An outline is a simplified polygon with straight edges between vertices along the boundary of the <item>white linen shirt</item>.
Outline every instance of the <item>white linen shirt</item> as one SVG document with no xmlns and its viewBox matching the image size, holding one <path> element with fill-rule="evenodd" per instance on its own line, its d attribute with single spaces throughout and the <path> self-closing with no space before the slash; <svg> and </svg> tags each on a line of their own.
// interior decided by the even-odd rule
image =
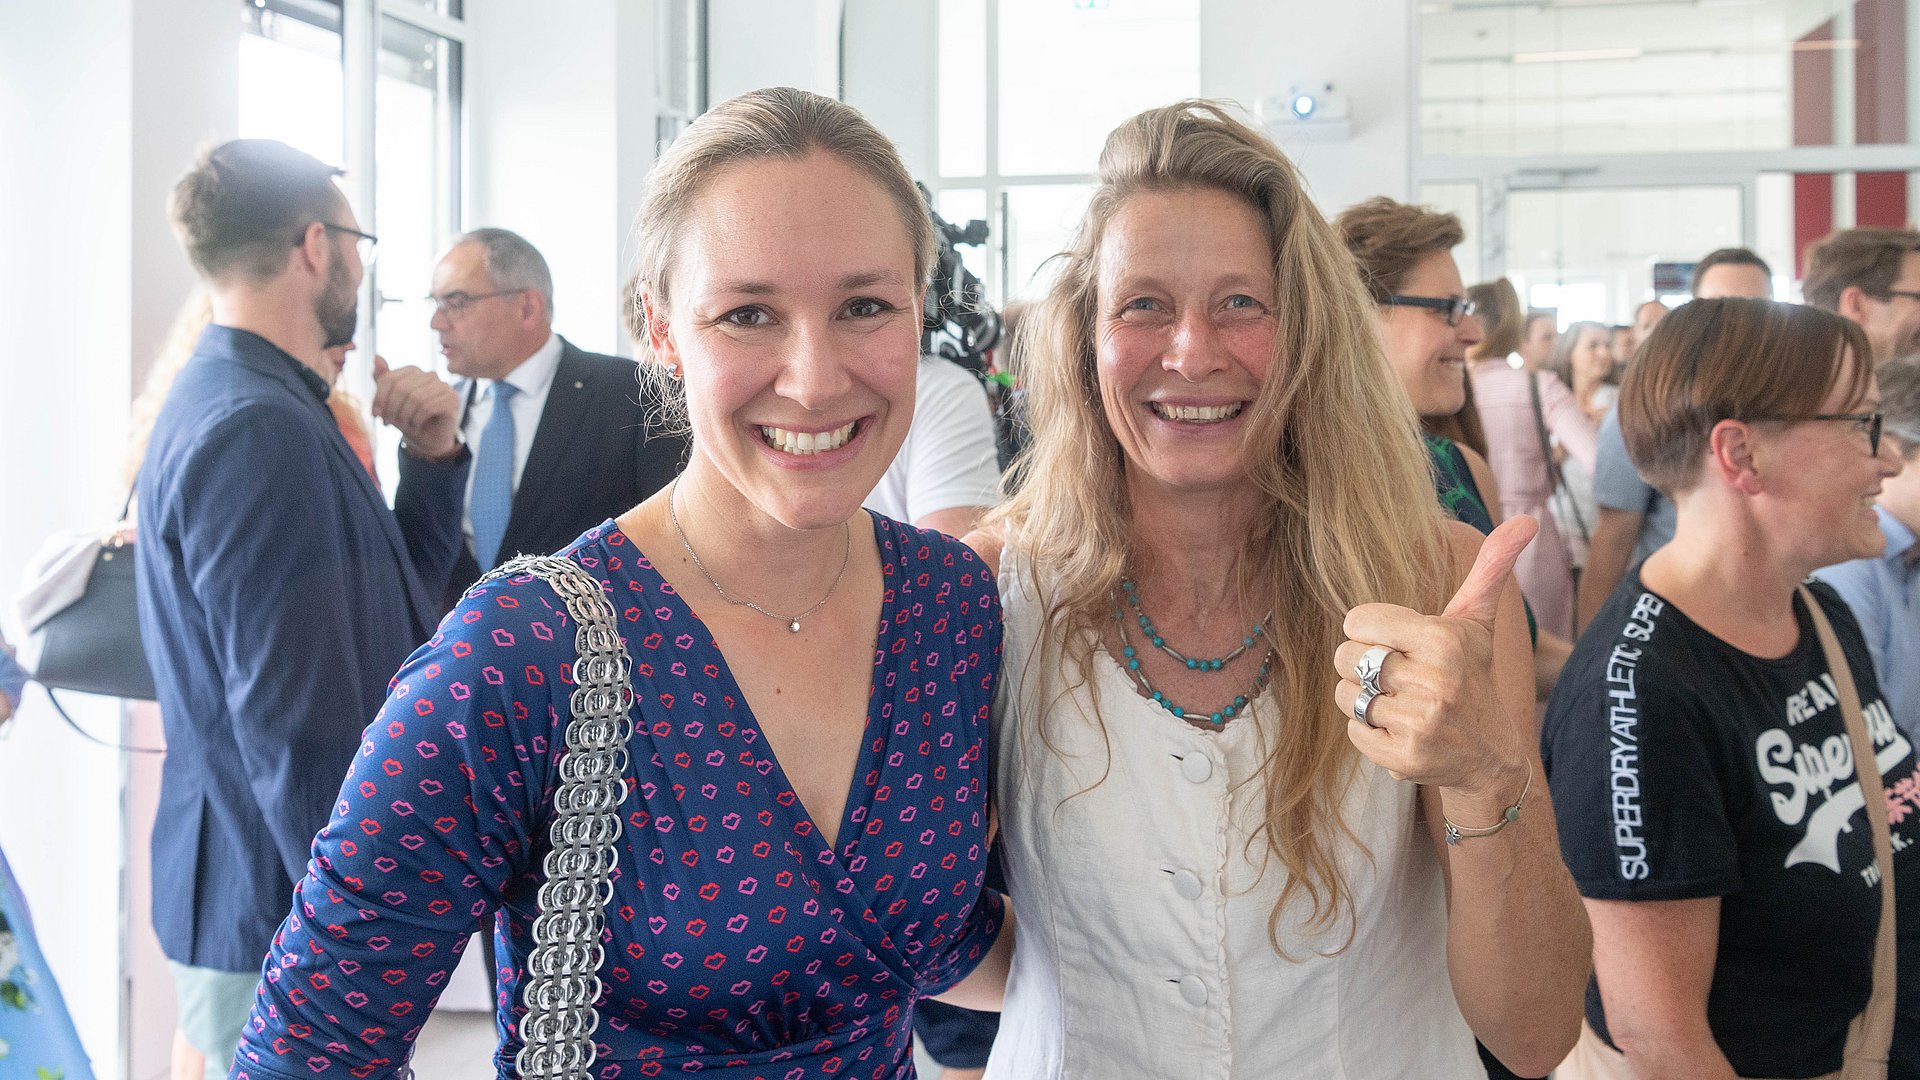
<svg viewBox="0 0 1920 1080">
<path fill-rule="evenodd" d="M 1202 731 L 1140 697 L 1118 663 L 1099 651 L 1093 679 L 1104 727 L 1094 721 L 1088 686 L 1074 678 L 1035 680 L 1039 610 L 1027 565 L 1010 543 L 999 576 L 1006 635 L 994 731 L 994 780 L 1008 884 L 1019 921 L 1004 1010 L 987 1071 L 988 1080 L 1104 1080 L 1115 1077 L 1179 1077 L 1183 1080 L 1379 1080 L 1484 1080 L 1485 1074 L 1447 978 L 1445 888 L 1432 836 L 1416 819 L 1416 789 L 1362 759 L 1341 813 L 1372 858 L 1348 842 L 1334 851 L 1355 904 L 1352 941 L 1341 950 L 1349 922 L 1310 934 L 1303 927 L 1309 905 L 1296 901 L 1281 920 L 1279 938 L 1293 959 L 1278 956 L 1268 938 L 1269 916 L 1287 876 L 1259 833 L 1267 797 L 1258 776 L 1277 711 L 1265 699 L 1217 731 Z"/>
<path fill-rule="evenodd" d="M 514 423 L 515 442 L 512 471 L 512 488 L 517 493 L 562 352 L 562 342 L 558 334 L 551 334 L 543 345 L 513 369 L 503 381 L 512 384 L 518 392 L 507 404 Z M 483 433 L 493 413 L 495 380 L 468 380 L 459 387 L 465 410 L 461 436 L 473 453 L 478 454 Z M 473 542 L 471 511 L 473 470 L 469 468 L 463 506 L 463 527 L 466 541 L 470 548 Z"/>
</svg>

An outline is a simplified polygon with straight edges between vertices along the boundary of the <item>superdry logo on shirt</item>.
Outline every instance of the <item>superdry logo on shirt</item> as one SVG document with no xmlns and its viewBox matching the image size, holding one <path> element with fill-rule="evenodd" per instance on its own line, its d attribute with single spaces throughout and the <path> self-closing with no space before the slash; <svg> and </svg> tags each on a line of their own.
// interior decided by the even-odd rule
<svg viewBox="0 0 1920 1080">
<path fill-rule="evenodd" d="M 1616 644 L 1606 664 L 1609 736 L 1609 783 L 1614 840 L 1622 879 L 1645 880 L 1651 875 L 1642 806 L 1639 698 L 1635 683 L 1644 648 L 1622 641 Z M 1640 594 L 1621 636 L 1643 643 L 1651 640 L 1655 620 L 1664 609 L 1664 602 L 1650 593 Z"/>
<path fill-rule="evenodd" d="M 1755 739 L 1755 756 L 1762 780 L 1770 786 L 1769 801 L 1778 820 L 1790 827 L 1805 825 L 1804 837 L 1787 853 L 1786 867 L 1815 862 L 1836 873 L 1842 872 L 1838 842 L 1865 804 L 1857 778 L 1851 741 L 1844 732 L 1798 743 L 1795 730 L 1807 720 L 1837 706 L 1838 696 L 1829 673 L 1819 679 L 1786 699 L 1783 710 L 1787 726 L 1765 729 Z M 1862 711 L 1883 779 L 1890 791 L 1903 778 L 1889 774 L 1912 754 L 1912 746 L 1895 724 L 1883 700 L 1877 699 Z M 1871 862 L 1860 872 L 1867 885 L 1878 885 L 1878 868 Z M 1905 845 L 1895 837 L 1896 849 Z"/>
</svg>

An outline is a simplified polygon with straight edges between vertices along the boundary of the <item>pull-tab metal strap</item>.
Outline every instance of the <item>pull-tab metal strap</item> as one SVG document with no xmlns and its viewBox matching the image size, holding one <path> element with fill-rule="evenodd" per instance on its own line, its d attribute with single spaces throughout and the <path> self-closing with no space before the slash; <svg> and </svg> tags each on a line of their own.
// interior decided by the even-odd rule
<svg viewBox="0 0 1920 1080">
<path fill-rule="evenodd" d="M 605 956 L 601 938 L 622 825 L 618 810 L 624 797 L 631 721 L 630 659 L 619 633 L 615 612 L 597 580 L 569 559 L 547 556 L 519 556 L 492 570 L 481 582 L 523 575 L 537 576 L 555 589 L 577 626 L 571 718 L 565 732 L 565 752 L 559 763 L 548 852 L 532 932 L 534 947 L 527 960 L 521 999 L 527 1011 L 518 1028 L 524 1044 L 516 1058 L 516 1069 L 527 1080 L 586 1080 L 596 1055 L 593 1037 L 600 1020 L 595 1007 L 603 989 L 598 972 Z"/>
</svg>

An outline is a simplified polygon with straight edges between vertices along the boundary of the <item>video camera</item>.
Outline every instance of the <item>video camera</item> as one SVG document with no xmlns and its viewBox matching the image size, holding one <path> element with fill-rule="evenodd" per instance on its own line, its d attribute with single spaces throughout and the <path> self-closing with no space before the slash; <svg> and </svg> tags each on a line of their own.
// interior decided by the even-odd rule
<svg viewBox="0 0 1920 1080">
<path fill-rule="evenodd" d="M 970 220 L 963 228 L 949 223 L 933 209 L 931 194 L 924 184 L 917 184 L 932 220 L 940 247 L 937 262 L 924 305 L 921 353 L 950 359 L 984 380 L 987 374 L 987 356 L 1001 337 L 1001 323 L 998 313 L 986 303 L 983 283 L 966 268 L 956 247 L 983 245 L 989 233 L 986 221 Z"/>
</svg>

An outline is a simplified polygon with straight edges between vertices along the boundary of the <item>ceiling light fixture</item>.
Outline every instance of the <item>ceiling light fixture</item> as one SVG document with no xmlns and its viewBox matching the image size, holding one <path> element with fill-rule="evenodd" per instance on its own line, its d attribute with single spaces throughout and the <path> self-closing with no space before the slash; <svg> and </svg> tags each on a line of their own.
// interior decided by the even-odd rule
<svg viewBox="0 0 1920 1080">
<path fill-rule="evenodd" d="M 1512 54 L 1511 61 L 1517 64 L 1550 63 L 1637 59 L 1645 54 L 1644 48 L 1624 48 L 1571 50 L 1521 53 Z"/>
</svg>

